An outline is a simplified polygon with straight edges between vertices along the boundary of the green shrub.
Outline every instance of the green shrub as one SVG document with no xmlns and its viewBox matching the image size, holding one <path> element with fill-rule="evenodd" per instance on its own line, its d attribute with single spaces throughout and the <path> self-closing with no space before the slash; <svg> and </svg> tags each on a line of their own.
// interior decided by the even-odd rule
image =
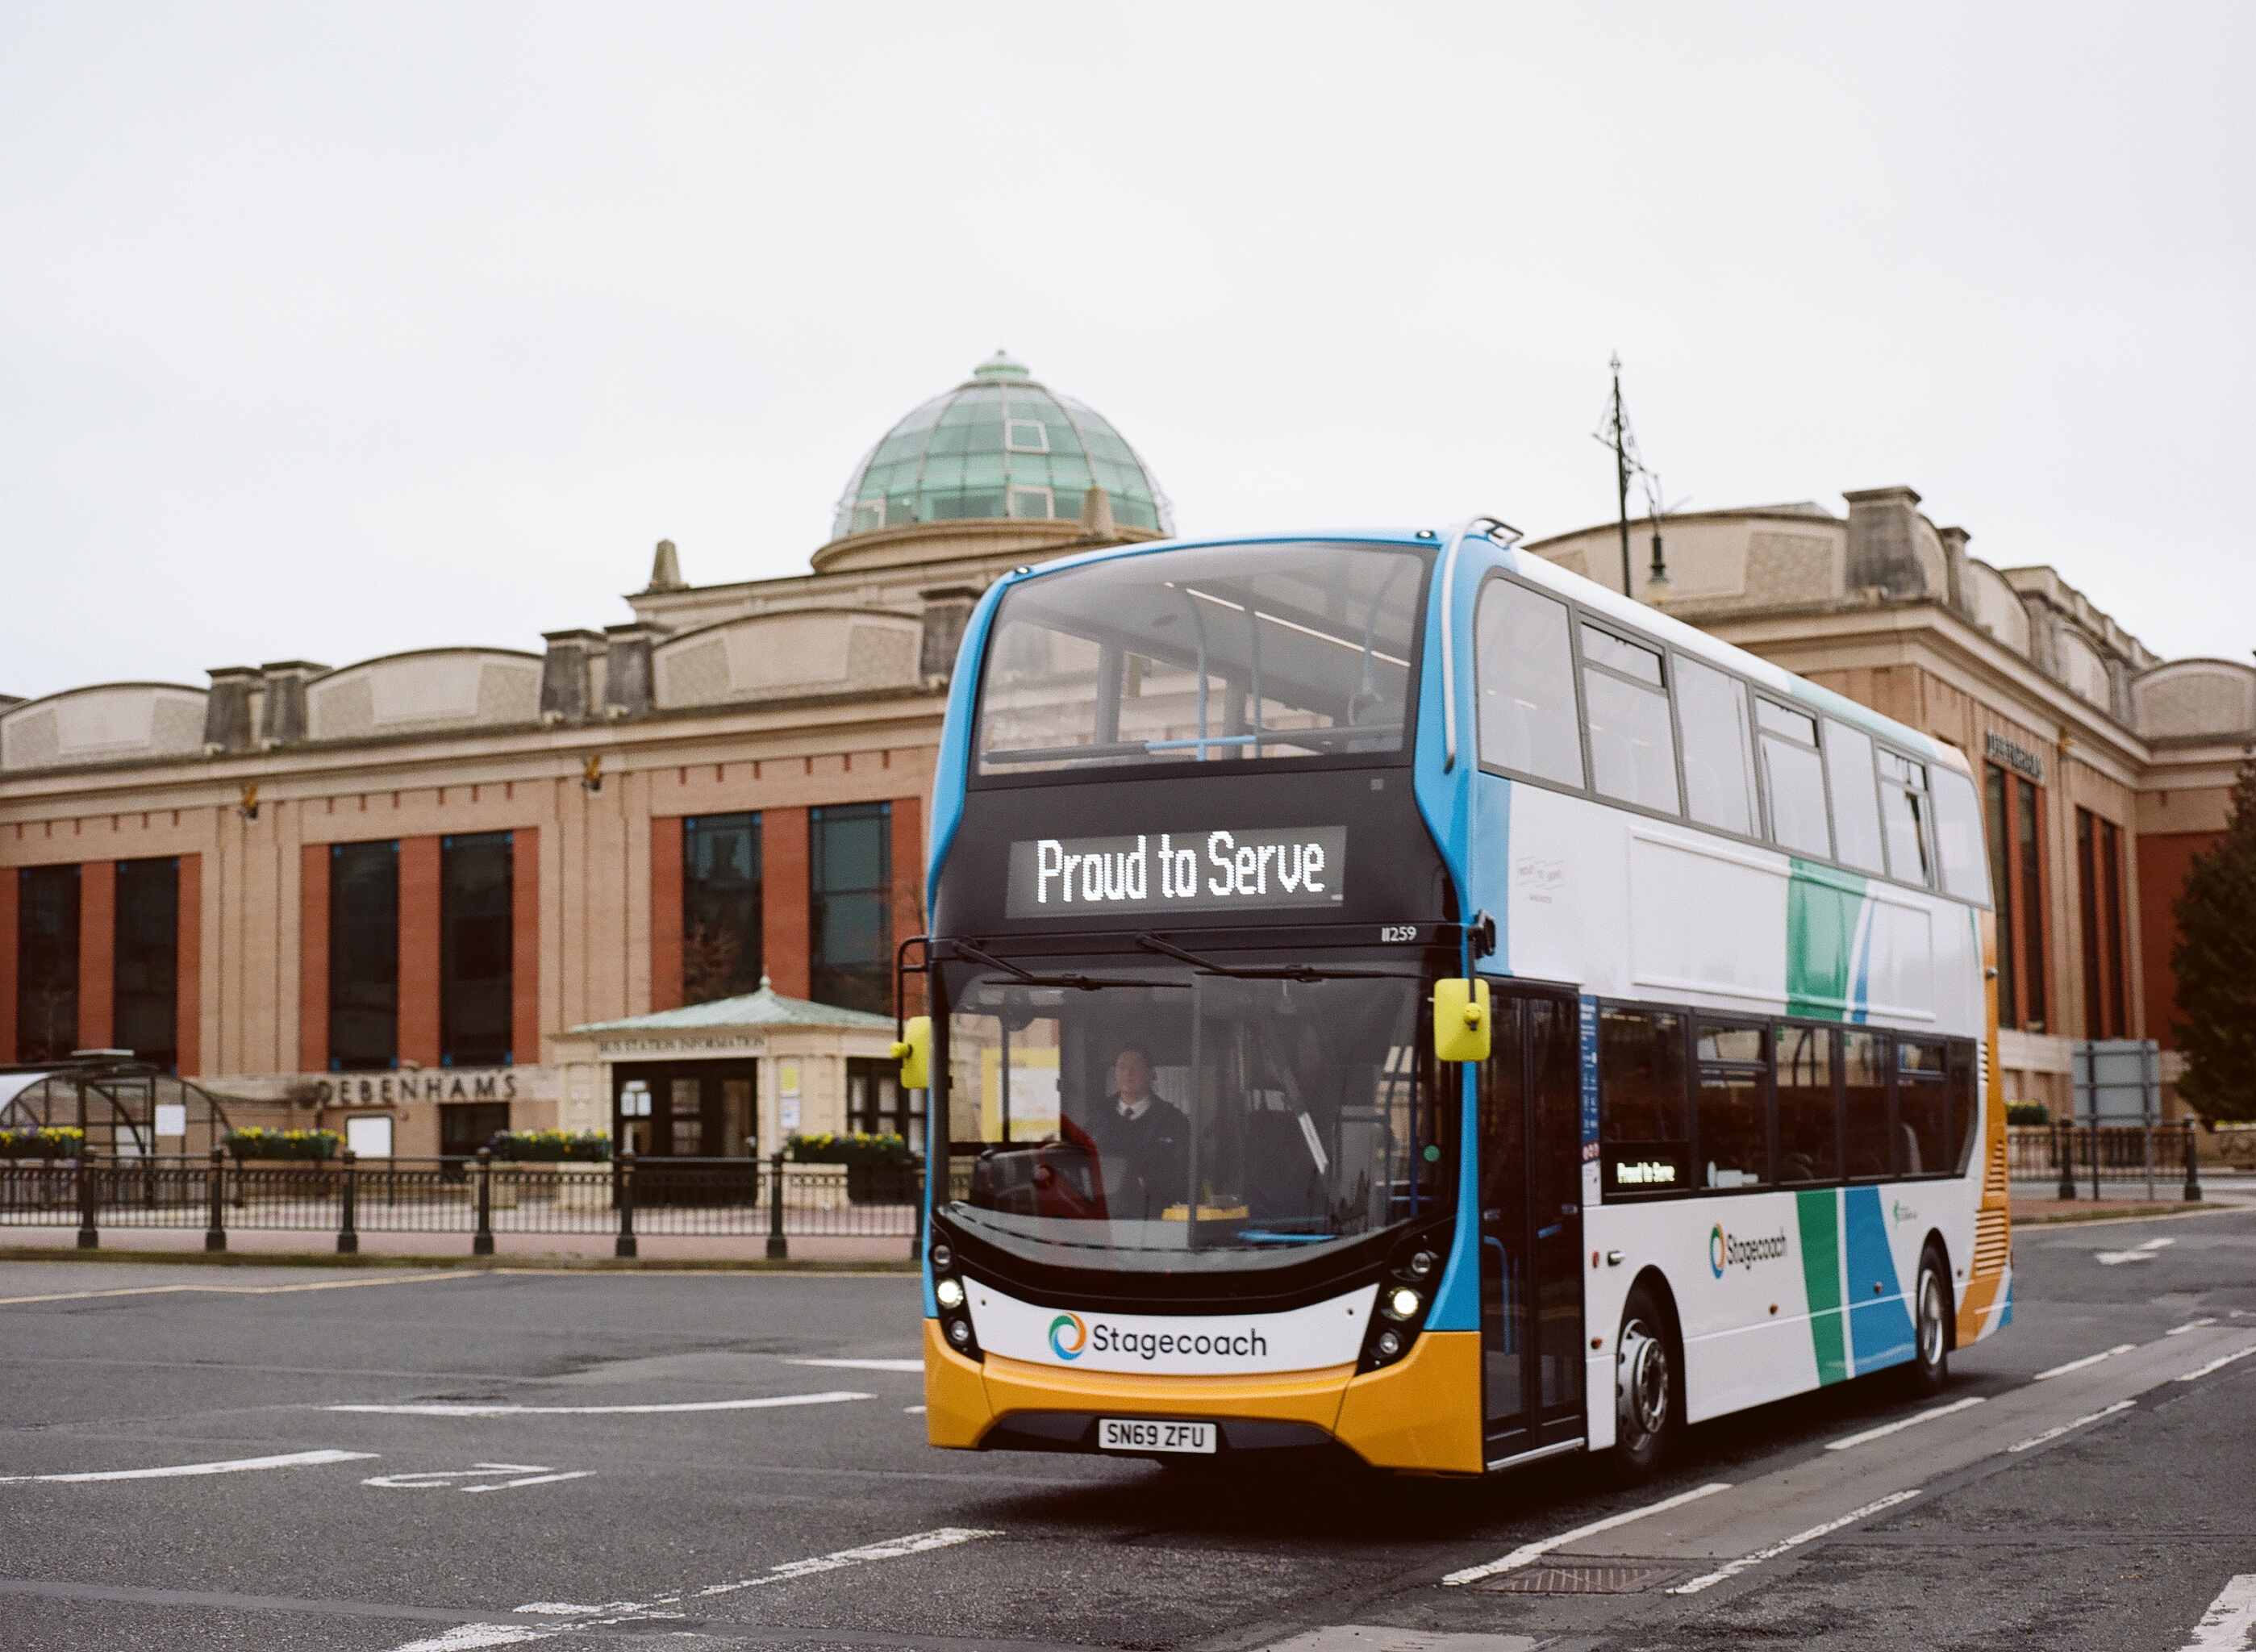
<svg viewBox="0 0 2256 1652">
<path fill-rule="evenodd" d="M 84 1143 L 83 1132 L 73 1126 L 47 1126 L 0 1131 L 0 1158 L 13 1160 L 29 1159 L 54 1160 L 77 1157 Z"/>
<path fill-rule="evenodd" d="M 342 1147 L 343 1138 L 335 1132 L 325 1130 L 272 1130 L 258 1127 L 230 1129 L 222 1139 L 222 1146 L 239 1162 L 252 1160 L 326 1161 L 333 1158 Z"/>
<path fill-rule="evenodd" d="M 793 1162 L 838 1164 L 869 1167 L 909 1165 L 914 1159 L 905 1139 L 894 1134 L 792 1134 L 787 1142 L 789 1155 Z"/>
<path fill-rule="evenodd" d="M 2046 1126 L 2051 1122 L 2048 1107 L 2044 1104 L 2027 1101 L 2008 1101 L 2006 1105 L 2006 1122 L 2013 1126 Z"/>
<path fill-rule="evenodd" d="M 498 1132 L 487 1144 L 497 1161 L 525 1162 L 551 1162 L 566 1161 L 605 1162 L 610 1158 L 610 1140 L 607 1133 L 594 1132 L 575 1133 L 549 1129 L 546 1131 Z"/>
</svg>

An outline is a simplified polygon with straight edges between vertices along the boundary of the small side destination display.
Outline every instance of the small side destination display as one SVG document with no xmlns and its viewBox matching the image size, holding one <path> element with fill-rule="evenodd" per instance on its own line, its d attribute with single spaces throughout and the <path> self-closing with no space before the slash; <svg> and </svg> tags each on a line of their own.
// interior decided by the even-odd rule
<svg viewBox="0 0 2256 1652">
<path fill-rule="evenodd" d="M 1093 838 L 1019 840 L 1011 847 L 1005 914 L 1012 919 L 1098 913 L 1133 914 L 1334 906 L 1343 900 L 1347 866 L 1346 827 L 1323 826 L 1301 829 L 1213 830 Z"/>
</svg>

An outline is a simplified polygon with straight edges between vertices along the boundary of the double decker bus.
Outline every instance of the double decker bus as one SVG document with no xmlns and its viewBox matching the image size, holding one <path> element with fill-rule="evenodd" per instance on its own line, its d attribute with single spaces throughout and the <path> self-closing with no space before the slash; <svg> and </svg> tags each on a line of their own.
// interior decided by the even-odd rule
<svg viewBox="0 0 2256 1652">
<path fill-rule="evenodd" d="M 1515 532 L 1484 518 L 1453 530 L 1139 544 L 1017 570 L 988 591 L 969 621 L 950 693 L 932 825 L 928 935 L 902 955 L 924 969 L 931 1014 L 906 1020 L 899 1052 L 930 1120 L 924 1334 L 928 1437 L 934 1445 L 1199 1458 L 1335 1444 L 1383 1469 L 1477 1475 L 1558 1452 L 1608 1452 L 1628 1476 L 1650 1474 L 1685 1424 L 1894 1366 L 1935 1387 L 1950 1351 L 2012 1317 L 2003 1118 L 1985 1062 L 1995 1043 L 1986 858 L 1974 780 L 1957 751 L 1514 547 Z"/>
</svg>

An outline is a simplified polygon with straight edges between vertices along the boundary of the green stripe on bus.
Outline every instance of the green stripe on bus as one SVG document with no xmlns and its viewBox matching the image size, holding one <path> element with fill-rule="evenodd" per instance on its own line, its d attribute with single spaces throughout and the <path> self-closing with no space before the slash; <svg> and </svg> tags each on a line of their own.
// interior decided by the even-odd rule
<svg viewBox="0 0 2256 1652">
<path fill-rule="evenodd" d="M 1864 877 L 1796 858 L 1791 860 L 1787 946 L 1787 1012 L 1790 1016 L 1837 1020 L 1845 1018 L 1857 922 L 1868 883 Z"/>
<path fill-rule="evenodd" d="M 1849 1374 L 1841 1289 L 1837 1194 L 1829 1190 L 1797 1192 L 1797 1218 L 1810 1324 L 1820 1385 L 1844 1380 Z"/>
</svg>

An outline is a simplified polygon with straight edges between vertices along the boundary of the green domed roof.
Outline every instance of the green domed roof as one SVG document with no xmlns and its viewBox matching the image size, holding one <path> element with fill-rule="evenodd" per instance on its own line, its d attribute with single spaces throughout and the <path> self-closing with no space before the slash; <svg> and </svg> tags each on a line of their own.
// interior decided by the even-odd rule
<svg viewBox="0 0 2256 1652">
<path fill-rule="evenodd" d="M 998 350 L 964 383 L 912 411 L 863 459 L 840 501 L 833 538 L 912 523 L 984 518 L 1076 519 L 1088 487 L 1103 486 L 1110 497 L 1114 519 L 1121 527 L 1172 533 L 1169 505 L 1134 450 L 1103 418 L 1082 404 L 1033 381 L 1028 369 Z"/>
</svg>

